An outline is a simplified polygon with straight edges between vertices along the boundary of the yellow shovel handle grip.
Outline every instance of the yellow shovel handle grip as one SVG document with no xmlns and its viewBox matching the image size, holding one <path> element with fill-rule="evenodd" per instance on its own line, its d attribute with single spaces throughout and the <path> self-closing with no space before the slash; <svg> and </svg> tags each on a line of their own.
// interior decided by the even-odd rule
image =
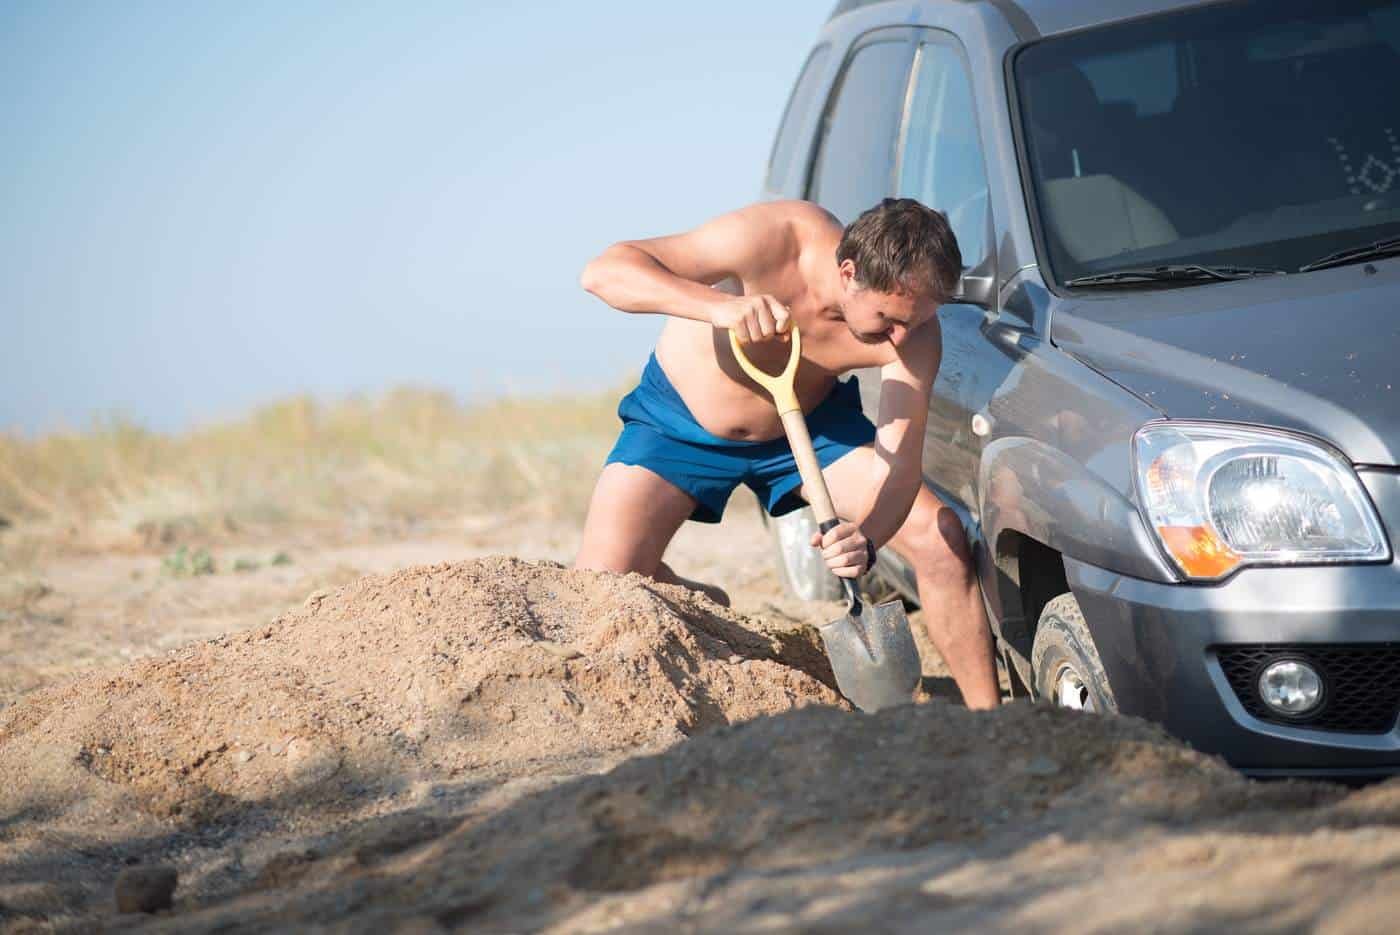
<svg viewBox="0 0 1400 935">
<path fill-rule="evenodd" d="M 770 375 L 755 366 L 748 358 L 734 331 L 729 332 L 730 343 L 737 361 L 743 370 L 772 396 L 780 415 L 801 409 L 794 390 L 795 377 L 801 351 L 800 331 L 794 324 L 790 331 L 790 356 L 782 372 L 777 375 Z"/>
</svg>

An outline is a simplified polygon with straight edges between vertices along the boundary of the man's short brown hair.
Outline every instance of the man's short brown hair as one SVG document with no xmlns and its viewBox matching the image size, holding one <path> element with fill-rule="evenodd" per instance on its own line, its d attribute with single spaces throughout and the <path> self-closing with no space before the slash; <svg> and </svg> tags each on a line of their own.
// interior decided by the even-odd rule
<svg viewBox="0 0 1400 935">
<path fill-rule="evenodd" d="M 962 260 L 957 241 L 945 214 L 910 198 L 887 198 L 862 214 L 845 229 L 836 254 L 839 263 L 849 259 L 854 263 L 856 279 L 862 286 L 886 293 L 931 294 L 941 302 L 946 301 L 956 290 L 962 272 Z"/>
</svg>

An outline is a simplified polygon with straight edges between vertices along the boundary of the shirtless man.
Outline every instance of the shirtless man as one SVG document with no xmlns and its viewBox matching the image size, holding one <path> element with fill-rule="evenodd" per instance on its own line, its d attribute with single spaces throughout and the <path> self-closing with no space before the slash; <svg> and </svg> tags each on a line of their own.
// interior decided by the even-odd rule
<svg viewBox="0 0 1400 935">
<path fill-rule="evenodd" d="M 621 312 L 670 315 L 640 384 L 618 407 L 625 426 L 593 493 L 576 566 L 642 574 L 687 585 L 661 559 L 682 521 L 718 522 L 730 493 L 741 482 L 751 487 L 772 516 L 798 508 L 805 495 L 773 401 L 738 367 L 725 333 L 733 329 L 754 364 L 775 373 L 787 358 L 790 326 L 801 328 L 803 349 L 795 385 L 841 524 L 812 540 L 835 575 L 854 578 L 866 570 L 876 547 L 889 545 L 913 566 L 930 637 L 944 658 L 969 708 L 989 708 L 1000 703 L 991 640 L 961 522 L 922 482 L 921 458 L 930 394 L 942 355 L 937 310 L 959 281 L 961 257 L 945 216 L 910 199 L 887 199 L 845 228 L 816 204 L 794 201 L 761 203 L 718 217 L 687 233 L 614 244 L 585 267 L 581 286 Z M 875 366 L 882 368 L 878 428 L 862 414 L 855 380 L 837 382 L 843 372 Z"/>
</svg>

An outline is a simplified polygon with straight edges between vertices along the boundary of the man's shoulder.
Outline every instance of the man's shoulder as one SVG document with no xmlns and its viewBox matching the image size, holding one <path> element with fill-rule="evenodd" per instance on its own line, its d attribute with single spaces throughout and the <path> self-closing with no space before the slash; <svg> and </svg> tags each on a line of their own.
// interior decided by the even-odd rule
<svg viewBox="0 0 1400 935">
<path fill-rule="evenodd" d="M 837 218 L 824 208 L 814 202 L 798 200 L 784 200 L 767 203 L 774 206 L 775 210 L 790 218 L 795 222 L 812 225 L 821 228 L 832 228 L 841 229 L 842 226 Z"/>
<path fill-rule="evenodd" d="M 832 214 L 813 202 L 797 200 L 777 200 L 752 203 L 739 211 L 742 214 L 769 224 L 790 225 L 799 235 L 812 230 L 828 230 L 832 228 L 841 229 L 840 223 Z"/>
<path fill-rule="evenodd" d="M 745 278 L 794 263 L 812 248 L 825 248 L 834 238 L 839 238 L 842 228 L 835 218 L 818 205 L 806 201 L 786 200 L 754 203 L 726 214 L 724 224 L 714 230 L 732 244 L 744 244 L 742 251 L 749 261 L 737 271 L 743 273 Z"/>
</svg>

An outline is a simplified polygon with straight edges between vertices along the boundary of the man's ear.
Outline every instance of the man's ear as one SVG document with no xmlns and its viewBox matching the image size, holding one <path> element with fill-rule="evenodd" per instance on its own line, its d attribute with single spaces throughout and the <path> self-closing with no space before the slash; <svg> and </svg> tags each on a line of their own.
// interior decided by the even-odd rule
<svg viewBox="0 0 1400 935">
<path fill-rule="evenodd" d="M 840 261 L 838 269 L 841 279 L 842 285 L 849 289 L 854 285 L 858 285 L 855 275 L 856 272 L 853 260 L 848 258 Z"/>
</svg>

